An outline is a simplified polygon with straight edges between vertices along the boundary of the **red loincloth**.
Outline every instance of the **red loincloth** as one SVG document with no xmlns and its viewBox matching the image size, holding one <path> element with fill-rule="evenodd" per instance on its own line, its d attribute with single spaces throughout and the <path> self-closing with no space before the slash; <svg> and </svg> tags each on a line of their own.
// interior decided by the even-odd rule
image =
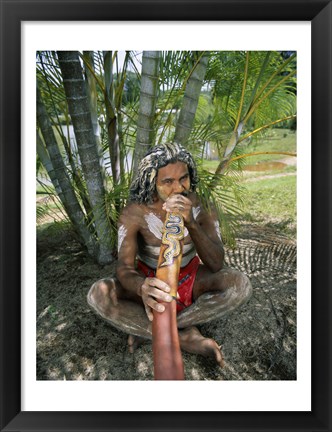
<svg viewBox="0 0 332 432">
<path fill-rule="evenodd" d="M 177 304 L 177 312 L 181 311 L 185 308 L 191 305 L 193 301 L 193 287 L 196 275 L 200 262 L 198 256 L 195 256 L 188 264 L 186 267 L 180 268 L 178 289 Z M 155 277 L 156 270 L 149 267 L 144 263 L 138 259 L 137 265 L 138 269 L 142 271 L 146 277 Z"/>
</svg>

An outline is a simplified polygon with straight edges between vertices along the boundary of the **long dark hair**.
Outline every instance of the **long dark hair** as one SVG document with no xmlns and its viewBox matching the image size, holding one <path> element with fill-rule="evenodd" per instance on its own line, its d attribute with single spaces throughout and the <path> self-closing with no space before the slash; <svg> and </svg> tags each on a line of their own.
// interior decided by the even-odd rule
<svg viewBox="0 0 332 432">
<path fill-rule="evenodd" d="M 191 154 L 182 146 L 176 143 L 164 143 L 156 146 L 150 150 L 148 152 L 139 164 L 137 176 L 132 183 L 130 189 L 130 200 L 143 204 L 152 203 L 155 195 L 157 174 L 159 169 L 171 163 L 182 162 L 187 165 L 190 177 L 191 190 L 195 191 L 198 180 L 196 165 Z"/>
</svg>

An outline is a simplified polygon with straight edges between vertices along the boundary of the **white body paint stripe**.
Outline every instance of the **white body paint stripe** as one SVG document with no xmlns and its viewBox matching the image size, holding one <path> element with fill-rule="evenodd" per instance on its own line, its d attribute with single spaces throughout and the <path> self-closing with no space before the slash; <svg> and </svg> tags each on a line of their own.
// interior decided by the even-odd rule
<svg viewBox="0 0 332 432">
<path fill-rule="evenodd" d="M 122 225 L 119 227 L 118 234 L 118 251 L 120 251 L 121 246 L 124 239 L 127 233 L 127 230 L 124 225 Z"/>
<path fill-rule="evenodd" d="M 144 218 L 147 223 L 149 231 L 157 238 L 161 240 L 162 238 L 162 233 L 163 223 L 155 214 L 151 213 L 148 214 L 144 216 Z"/>
<path fill-rule="evenodd" d="M 159 219 L 154 213 L 150 213 L 146 215 L 145 214 L 144 218 L 147 223 L 149 231 L 153 234 L 156 238 L 161 240 L 162 238 L 163 223 L 161 219 Z M 187 229 L 188 228 L 184 228 L 184 236 L 186 237 L 189 233 Z"/>
<path fill-rule="evenodd" d="M 220 240 L 222 240 L 221 234 L 220 231 L 220 225 L 218 221 L 215 221 L 215 226 L 217 234 Z"/>
</svg>

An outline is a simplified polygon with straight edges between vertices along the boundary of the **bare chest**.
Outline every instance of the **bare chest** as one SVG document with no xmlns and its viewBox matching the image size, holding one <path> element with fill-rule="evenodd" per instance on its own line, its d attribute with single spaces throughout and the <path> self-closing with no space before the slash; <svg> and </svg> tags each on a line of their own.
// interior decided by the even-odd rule
<svg viewBox="0 0 332 432">
<path fill-rule="evenodd" d="M 157 213 L 153 212 L 148 212 L 143 216 L 142 231 L 141 229 L 142 240 L 147 244 L 156 246 L 160 246 L 162 238 L 163 232 L 164 220 L 163 216 Z M 190 243 L 191 239 L 188 231 L 186 227 L 184 229 L 184 243 Z"/>
<path fill-rule="evenodd" d="M 164 221 L 163 220 L 163 216 L 157 213 L 151 212 L 147 212 L 144 216 L 144 221 L 142 224 L 142 229 L 139 234 L 138 239 L 138 258 L 152 268 L 156 268 L 158 260 L 163 232 Z M 186 266 L 196 254 L 195 247 L 188 232 L 187 228 L 184 228 L 184 242 L 181 266 Z"/>
</svg>

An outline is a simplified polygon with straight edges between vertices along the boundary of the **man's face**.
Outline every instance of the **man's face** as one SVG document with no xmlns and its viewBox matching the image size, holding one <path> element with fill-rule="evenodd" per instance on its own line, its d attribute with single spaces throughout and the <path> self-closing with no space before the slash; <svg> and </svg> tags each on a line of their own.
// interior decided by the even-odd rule
<svg viewBox="0 0 332 432">
<path fill-rule="evenodd" d="M 185 163 L 177 161 L 179 162 L 169 164 L 166 166 L 158 170 L 156 185 L 157 194 L 162 201 L 166 201 L 168 197 L 174 194 L 178 194 L 190 190 L 190 177 L 187 165 Z"/>
</svg>

